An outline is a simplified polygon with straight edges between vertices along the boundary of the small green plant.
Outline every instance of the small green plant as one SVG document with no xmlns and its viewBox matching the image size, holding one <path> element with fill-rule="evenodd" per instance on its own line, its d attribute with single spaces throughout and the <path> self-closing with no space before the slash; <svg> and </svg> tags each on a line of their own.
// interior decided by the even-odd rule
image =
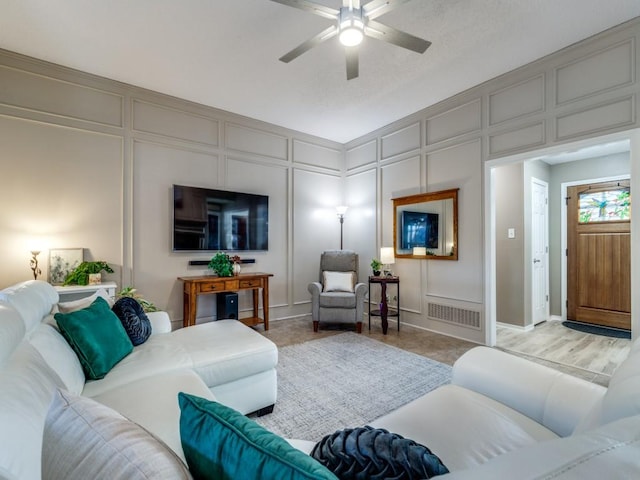
<svg viewBox="0 0 640 480">
<path fill-rule="evenodd" d="M 382 265 L 380 261 L 377 259 L 372 259 L 370 265 L 373 271 L 374 272 L 378 272 L 378 274 L 381 270 Z"/>
<path fill-rule="evenodd" d="M 223 252 L 217 252 L 211 259 L 208 265 L 208 268 L 214 271 L 218 276 L 223 277 L 233 276 L 233 265 L 231 260 L 228 255 Z"/>
<path fill-rule="evenodd" d="M 70 285 L 74 284 L 79 285 L 88 285 L 88 275 L 100 273 L 104 271 L 108 273 L 114 273 L 113 269 L 104 261 L 85 261 L 79 265 L 66 276 L 63 285 Z"/>
<path fill-rule="evenodd" d="M 120 291 L 116 294 L 116 298 L 119 299 L 125 297 L 133 298 L 142 306 L 144 313 L 160 311 L 153 303 L 145 299 L 139 294 L 135 288 L 131 286 L 127 286 Z"/>
</svg>

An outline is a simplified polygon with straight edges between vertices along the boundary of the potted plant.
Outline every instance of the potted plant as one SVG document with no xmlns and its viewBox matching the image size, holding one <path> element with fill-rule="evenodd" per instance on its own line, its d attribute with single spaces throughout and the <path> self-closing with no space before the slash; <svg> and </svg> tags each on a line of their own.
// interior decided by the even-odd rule
<svg viewBox="0 0 640 480">
<path fill-rule="evenodd" d="M 99 274 L 103 271 L 110 273 L 114 273 L 113 269 L 104 261 L 85 261 L 79 265 L 66 276 L 63 285 L 85 285 L 89 284 L 89 275 Z"/>
<path fill-rule="evenodd" d="M 218 276 L 223 277 L 233 276 L 233 266 L 231 260 L 227 254 L 223 252 L 217 252 L 211 259 L 208 265 L 208 268 L 214 271 Z"/>
<path fill-rule="evenodd" d="M 381 268 L 382 266 L 381 262 L 377 259 L 372 259 L 370 265 L 372 269 L 374 277 L 375 276 L 379 276 L 381 272 Z"/>
<path fill-rule="evenodd" d="M 116 299 L 127 297 L 135 299 L 142 306 L 144 313 L 160 311 L 152 302 L 145 299 L 138 293 L 136 289 L 130 286 L 124 288 L 116 294 Z"/>
</svg>

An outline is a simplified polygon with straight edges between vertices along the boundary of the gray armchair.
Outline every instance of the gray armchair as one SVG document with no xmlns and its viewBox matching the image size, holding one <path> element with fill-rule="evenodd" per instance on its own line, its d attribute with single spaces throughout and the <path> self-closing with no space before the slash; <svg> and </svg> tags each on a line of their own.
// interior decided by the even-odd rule
<svg viewBox="0 0 640 480">
<path fill-rule="evenodd" d="M 320 281 L 309 283 L 308 290 L 312 296 L 312 316 L 314 332 L 318 332 L 319 322 L 340 323 L 355 323 L 357 332 L 361 334 L 364 299 L 368 289 L 367 285 L 363 283 L 358 283 L 358 256 L 355 252 L 347 250 L 331 250 L 322 252 L 320 262 Z"/>
</svg>

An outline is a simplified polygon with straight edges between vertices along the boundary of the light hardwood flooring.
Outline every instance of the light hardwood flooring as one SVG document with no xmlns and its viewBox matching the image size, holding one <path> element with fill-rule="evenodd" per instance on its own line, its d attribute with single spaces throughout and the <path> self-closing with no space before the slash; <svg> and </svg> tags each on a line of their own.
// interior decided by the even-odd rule
<svg viewBox="0 0 640 480">
<path fill-rule="evenodd" d="M 499 326 L 497 333 L 497 347 L 531 360 L 602 385 L 607 385 L 611 373 L 627 355 L 631 341 L 581 333 L 564 327 L 559 322 L 551 321 L 539 325 L 533 331 L 527 332 Z M 393 346 L 451 365 L 466 351 L 476 346 L 476 344 L 401 324 L 401 331 L 397 331 L 396 323 L 390 321 L 388 335 L 383 335 L 379 321 L 369 329 L 367 323 L 363 324 L 362 334 Z M 272 321 L 267 333 L 260 327 L 255 328 L 280 347 L 300 343 L 342 333 L 346 331 L 354 331 L 353 327 L 322 325 L 319 332 L 313 333 L 311 318 L 306 318 Z"/>
<path fill-rule="evenodd" d="M 628 354 L 631 344 L 630 340 L 590 334 L 576 331 L 563 326 L 560 321 L 548 321 L 536 326 L 532 331 L 526 332 L 508 327 L 498 326 L 497 331 L 497 348 L 512 352 L 558 369 L 606 386 L 612 373 Z"/>
</svg>

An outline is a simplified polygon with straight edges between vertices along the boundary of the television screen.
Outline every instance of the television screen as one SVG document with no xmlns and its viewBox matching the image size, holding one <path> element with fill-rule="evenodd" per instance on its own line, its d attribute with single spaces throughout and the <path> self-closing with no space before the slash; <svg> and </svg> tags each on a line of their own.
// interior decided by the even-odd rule
<svg viewBox="0 0 640 480">
<path fill-rule="evenodd" d="M 173 185 L 174 208 L 173 213 L 173 251 L 218 251 L 268 251 L 268 196 L 264 195 L 210 189 L 177 185 Z"/>
<path fill-rule="evenodd" d="M 434 249 L 438 249 L 438 230 L 439 214 L 433 213 L 404 211 L 402 213 L 401 236 L 401 248 L 410 250 L 414 247 L 424 247 Z"/>
</svg>

